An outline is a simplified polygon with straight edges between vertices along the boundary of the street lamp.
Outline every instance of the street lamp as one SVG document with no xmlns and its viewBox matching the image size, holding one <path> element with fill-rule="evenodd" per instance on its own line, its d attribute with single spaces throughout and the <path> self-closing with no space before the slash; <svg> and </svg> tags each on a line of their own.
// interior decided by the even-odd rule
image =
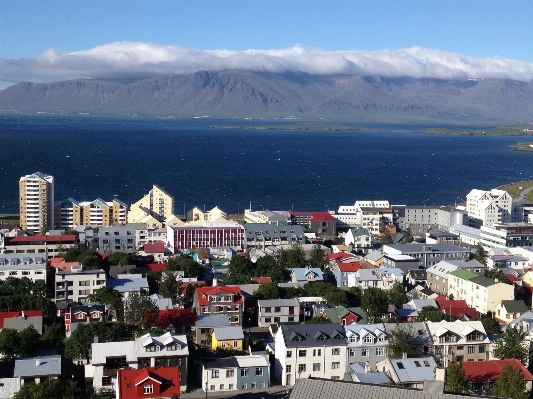
<svg viewBox="0 0 533 399">
<path fill-rule="evenodd" d="M 208 389 L 208 370 L 206 370 L 206 375 L 205 390 L 205 396 L 207 399 Z"/>
</svg>

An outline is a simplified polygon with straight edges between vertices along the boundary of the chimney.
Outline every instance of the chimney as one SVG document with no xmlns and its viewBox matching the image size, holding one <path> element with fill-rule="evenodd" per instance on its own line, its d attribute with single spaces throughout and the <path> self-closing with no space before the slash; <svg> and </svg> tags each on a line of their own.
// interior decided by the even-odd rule
<svg viewBox="0 0 533 399">
<path fill-rule="evenodd" d="M 93 343 L 98 343 L 99 339 L 99 337 L 95 335 L 93 341 Z"/>
<path fill-rule="evenodd" d="M 37 358 L 35 361 L 36 366 L 40 366 L 41 364 L 41 360 Z"/>
<path fill-rule="evenodd" d="M 26 318 L 25 313 L 23 310 L 21 313 L 21 317 L 24 318 Z"/>
<path fill-rule="evenodd" d="M 405 352 L 403 352 L 402 357 L 402 359 L 406 359 L 407 357 L 407 353 Z"/>
<path fill-rule="evenodd" d="M 369 361 L 366 361 L 364 365 L 365 369 L 365 373 L 369 373 L 371 372 L 370 368 L 370 364 Z"/>
</svg>

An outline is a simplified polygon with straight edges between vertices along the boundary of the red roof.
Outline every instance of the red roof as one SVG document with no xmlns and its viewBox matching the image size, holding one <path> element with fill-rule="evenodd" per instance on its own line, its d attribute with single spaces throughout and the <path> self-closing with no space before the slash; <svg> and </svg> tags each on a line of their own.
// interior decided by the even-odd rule
<svg viewBox="0 0 533 399">
<path fill-rule="evenodd" d="M 146 265 L 146 268 L 152 271 L 165 271 L 167 267 L 168 266 L 164 263 L 152 263 Z"/>
<path fill-rule="evenodd" d="M 361 264 L 357 261 L 353 261 L 355 262 L 337 262 L 338 269 L 342 272 L 353 272 L 361 269 L 362 268 Z"/>
<path fill-rule="evenodd" d="M 180 387 L 178 366 L 173 367 L 154 367 L 138 369 L 118 369 L 117 380 L 119 382 L 118 397 L 120 399 L 155 398 L 164 397 L 169 398 L 174 395 L 180 395 Z M 144 393 L 146 385 L 152 385 L 152 393 Z"/>
<path fill-rule="evenodd" d="M 465 300 L 451 300 L 440 294 L 435 300 L 440 309 L 445 313 L 455 318 L 459 318 L 465 315 L 469 318 L 478 318 L 478 314 L 476 309 L 468 306 Z"/>
<path fill-rule="evenodd" d="M 143 249 L 145 253 L 165 253 L 165 246 L 164 242 L 159 241 L 157 242 L 151 242 L 144 244 Z"/>
<path fill-rule="evenodd" d="M 156 324 L 158 326 L 165 328 L 178 325 L 185 326 L 193 326 L 196 324 L 196 320 L 195 315 L 192 308 L 174 308 L 176 309 L 164 310 L 160 310 L 158 314 L 158 318 Z"/>
<path fill-rule="evenodd" d="M 42 235 L 38 235 L 30 236 L 21 236 L 13 237 L 9 239 L 9 243 L 15 243 L 13 244 L 19 243 L 23 244 L 23 243 L 46 242 L 65 242 L 63 243 L 73 242 L 77 239 L 77 235 Z"/>
<path fill-rule="evenodd" d="M 197 287 L 196 293 L 198 297 L 198 301 L 201 306 L 208 306 L 210 302 L 209 301 L 209 296 L 214 294 L 223 293 L 227 293 L 236 294 L 234 302 L 236 304 L 243 304 L 244 302 L 242 294 L 240 287 L 236 286 L 218 286 L 216 287 Z"/>
<path fill-rule="evenodd" d="M 511 283 L 516 283 L 521 281 L 521 279 L 517 277 L 512 274 L 504 274 Z"/>
<path fill-rule="evenodd" d="M 489 382 L 497 380 L 502 369 L 507 365 L 511 365 L 520 369 L 525 380 L 533 380 L 533 376 L 519 360 L 515 359 L 504 359 L 500 360 L 477 361 L 463 362 L 462 364 L 466 375 L 470 380 L 472 382 Z"/>
<path fill-rule="evenodd" d="M 328 212 L 313 212 L 310 221 L 311 222 L 327 221 L 336 222 L 336 219 Z"/>
<path fill-rule="evenodd" d="M 251 281 L 258 283 L 256 284 L 265 284 L 272 283 L 272 279 L 269 277 L 253 277 L 252 276 Z"/>
<path fill-rule="evenodd" d="M 326 260 L 333 260 L 342 261 L 348 259 L 352 259 L 357 258 L 353 255 L 348 253 L 342 252 L 339 252 L 335 253 L 329 253 L 325 255 Z"/>
<path fill-rule="evenodd" d="M 0 312 L 0 329 L 3 328 L 4 324 L 4 319 L 9 318 L 21 317 L 22 313 L 19 311 L 15 311 L 11 312 Z M 31 311 L 24 311 L 24 315 L 27 317 L 31 317 L 42 316 L 42 311 L 40 310 L 35 310 Z"/>
<path fill-rule="evenodd" d="M 190 285 L 196 286 L 198 287 L 202 287 L 206 285 L 206 282 L 204 281 L 192 281 L 188 282 L 181 282 L 179 286 L 182 291 L 182 292 Z"/>
<path fill-rule="evenodd" d="M 50 262 L 51 264 L 64 262 L 64 258 L 62 257 L 54 257 L 50 259 Z"/>
</svg>

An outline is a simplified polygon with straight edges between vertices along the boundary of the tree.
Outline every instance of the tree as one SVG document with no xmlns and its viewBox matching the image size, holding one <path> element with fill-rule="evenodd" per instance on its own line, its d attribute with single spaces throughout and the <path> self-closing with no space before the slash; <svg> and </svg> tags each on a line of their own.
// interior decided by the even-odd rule
<svg viewBox="0 0 533 399">
<path fill-rule="evenodd" d="M 330 324 L 331 322 L 328 318 L 321 316 L 315 316 L 305 322 L 307 324 Z"/>
<path fill-rule="evenodd" d="M 498 397 L 517 399 L 524 399 L 528 398 L 526 391 L 526 382 L 521 370 L 516 366 L 507 363 L 502 369 L 498 378 L 491 389 L 490 395 Z"/>
<path fill-rule="evenodd" d="M 381 236 L 380 240 L 381 244 L 385 245 L 388 244 L 392 244 L 393 242 L 393 237 L 391 231 L 388 229 L 386 229 L 383 236 Z"/>
<path fill-rule="evenodd" d="M 414 241 L 414 239 L 411 228 L 407 228 L 404 232 L 404 237 L 403 242 L 406 243 L 410 243 Z"/>
<path fill-rule="evenodd" d="M 501 334 L 501 327 L 499 323 L 493 318 L 492 314 L 493 313 L 489 311 L 487 314 L 487 317 L 481 320 L 487 334 L 491 334 L 495 335 L 497 334 Z"/>
<path fill-rule="evenodd" d="M 378 288 L 373 287 L 369 287 L 364 291 L 363 296 L 361 300 L 361 308 L 366 312 L 368 323 L 374 323 L 380 320 L 387 312 L 389 302 L 388 301 L 388 296 L 386 292 Z"/>
<path fill-rule="evenodd" d="M 159 284 L 159 294 L 163 295 L 163 297 L 172 299 L 172 303 L 176 304 L 178 300 L 178 295 L 180 291 L 178 282 L 177 277 L 177 273 L 172 271 L 166 271 L 162 276 L 161 280 Z"/>
<path fill-rule="evenodd" d="M 474 247 L 475 249 L 474 259 L 481 263 L 482 265 L 487 266 L 487 253 L 484 249 L 482 245 L 479 243 Z"/>
<path fill-rule="evenodd" d="M 5 360 L 10 360 L 16 357 L 33 356 L 36 354 L 40 335 L 33 327 L 30 326 L 19 332 L 14 329 L 5 328 L 0 331 L 0 352 Z"/>
<path fill-rule="evenodd" d="M 250 278 L 254 275 L 253 271 L 255 267 L 254 263 L 248 258 L 243 256 L 236 256 L 231 259 L 228 268 L 229 276 L 224 280 L 225 284 L 246 284 L 250 283 Z"/>
<path fill-rule="evenodd" d="M 93 270 L 98 269 L 102 269 L 107 271 L 110 269 L 106 263 L 102 258 L 100 254 L 95 250 L 86 250 L 81 253 L 78 257 L 77 261 L 81 263 L 84 269 L 89 269 Z"/>
<path fill-rule="evenodd" d="M 488 273 L 488 277 L 492 279 L 497 280 L 500 282 L 511 285 L 513 284 L 510 281 L 501 270 L 497 269 L 491 269 Z"/>
<path fill-rule="evenodd" d="M 281 249 L 278 254 L 278 258 L 277 259 L 280 266 L 284 268 L 297 268 L 302 266 L 305 262 L 305 255 L 303 249 L 298 243 L 294 243 L 290 249 Z"/>
<path fill-rule="evenodd" d="M 110 254 L 107 258 L 107 262 L 111 265 L 126 265 L 130 264 L 130 260 L 131 260 L 130 256 L 126 253 L 124 252 L 118 251 Z"/>
<path fill-rule="evenodd" d="M 416 336 L 411 324 L 396 324 L 395 328 L 389 330 L 388 341 L 388 354 L 389 358 L 396 359 L 402 358 L 404 354 L 408 357 L 415 357 L 419 356 L 419 349 L 412 343 Z"/>
<path fill-rule="evenodd" d="M 191 278 L 197 277 L 197 278 L 201 277 L 204 272 L 204 268 L 190 256 L 182 252 L 180 255 L 169 259 L 167 262 L 167 270 L 176 271 L 184 271 L 184 277 Z"/>
<path fill-rule="evenodd" d="M 497 340 L 495 342 L 493 353 L 494 357 L 500 359 L 507 359 L 514 358 L 519 360 L 522 364 L 527 365 L 529 357 L 529 341 L 526 347 L 524 343 L 526 342 L 527 332 L 520 326 L 514 326 L 508 325 L 502 336 Z"/>
<path fill-rule="evenodd" d="M 38 309 L 42 311 L 43 317 L 46 321 L 52 323 L 55 319 L 57 310 L 54 304 L 50 299 L 46 298 L 46 282 L 39 280 L 34 282 L 26 277 L 19 278 L 9 277 L 6 280 L 0 283 L 0 311 L 19 311 L 33 309 Z"/>
<path fill-rule="evenodd" d="M 392 286 L 387 292 L 388 299 L 389 303 L 394 304 L 397 308 L 401 308 L 403 305 L 409 301 L 409 299 L 405 291 L 403 284 L 397 281 L 392 285 Z"/>
<path fill-rule="evenodd" d="M 447 318 L 446 314 L 440 309 L 432 306 L 424 306 L 418 313 L 417 321 L 423 322 L 426 321 L 437 322 L 446 320 Z"/>
<path fill-rule="evenodd" d="M 65 340 L 65 326 L 63 322 L 60 323 L 56 323 L 48 327 L 45 333 L 39 338 L 39 343 L 46 347 L 51 348 L 56 347 Z"/>
<path fill-rule="evenodd" d="M 262 257 L 258 259 L 253 270 L 250 270 L 249 277 L 266 276 L 270 276 L 273 282 L 283 282 L 285 278 L 286 268 L 282 267 L 276 260 L 273 256 L 268 255 Z"/>
<path fill-rule="evenodd" d="M 126 299 L 124 309 L 124 318 L 126 323 L 137 327 L 142 330 L 147 329 L 156 323 L 159 310 L 156 304 L 148 295 L 141 293 L 133 292 Z"/>
<path fill-rule="evenodd" d="M 115 311 L 117 320 L 122 322 L 124 319 L 124 306 L 122 294 L 116 290 L 112 288 L 108 287 L 102 287 L 92 292 L 94 293 L 88 295 L 87 300 L 91 302 L 96 302 L 104 304 L 108 304 L 112 307 L 110 308 Z"/>
<path fill-rule="evenodd" d="M 74 387 L 74 381 L 64 381 L 61 379 L 57 379 L 47 378 L 44 382 L 41 378 L 41 383 L 37 384 L 33 383 L 25 383 L 17 393 L 12 397 L 15 399 L 46 399 L 50 398 L 57 399 L 63 399 L 70 398 Z"/>
<path fill-rule="evenodd" d="M 454 357 L 448 366 L 446 370 L 445 387 L 445 392 L 462 393 L 469 393 L 471 390 L 471 384 L 461 363 Z"/>
<path fill-rule="evenodd" d="M 320 268 L 322 270 L 324 269 L 327 263 L 324 250 L 320 247 L 320 246 L 316 245 L 312 248 L 310 255 L 310 257 L 309 261 L 311 266 L 314 267 Z"/>
<path fill-rule="evenodd" d="M 265 284 L 261 284 L 257 290 L 254 294 L 258 299 L 276 299 L 280 298 L 280 290 L 277 283 L 273 282 L 271 283 Z"/>
</svg>

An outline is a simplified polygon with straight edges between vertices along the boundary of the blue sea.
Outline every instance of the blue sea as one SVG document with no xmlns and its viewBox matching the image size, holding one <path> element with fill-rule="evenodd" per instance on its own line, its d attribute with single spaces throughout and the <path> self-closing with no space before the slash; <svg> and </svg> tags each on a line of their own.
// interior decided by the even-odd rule
<svg viewBox="0 0 533 399">
<path fill-rule="evenodd" d="M 159 185 L 175 198 L 175 212 L 180 214 L 194 206 L 207 209 L 218 206 L 229 213 L 241 212 L 251 204 L 254 210 L 318 210 L 337 209 L 339 205 L 353 204 L 357 200 L 385 199 L 394 204 L 419 205 L 443 205 L 463 201 L 471 188 L 488 189 L 504 184 L 533 178 L 533 153 L 512 151 L 509 145 L 530 139 L 524 137 L 437 135 L 415 133 L 429 125 L 352 124 L 373 129 L 361 132 L 237 129 L 214 129 L 211 125 L 283 125 L 308 123 L 303 121 L 268 121 L 192 119 L 175 120 L 151 118 L 48 115 L 0 115 L 0 213 L 18 213 L 18 183 L 20 176 L 38 171 L 55 176 L 55 200 L 63 200 L 71 197 L 79 201 L 100 198 L 109 201 L 116 197 L 130 205 L 149 191 L 153 184 Z"/>
</svg>

